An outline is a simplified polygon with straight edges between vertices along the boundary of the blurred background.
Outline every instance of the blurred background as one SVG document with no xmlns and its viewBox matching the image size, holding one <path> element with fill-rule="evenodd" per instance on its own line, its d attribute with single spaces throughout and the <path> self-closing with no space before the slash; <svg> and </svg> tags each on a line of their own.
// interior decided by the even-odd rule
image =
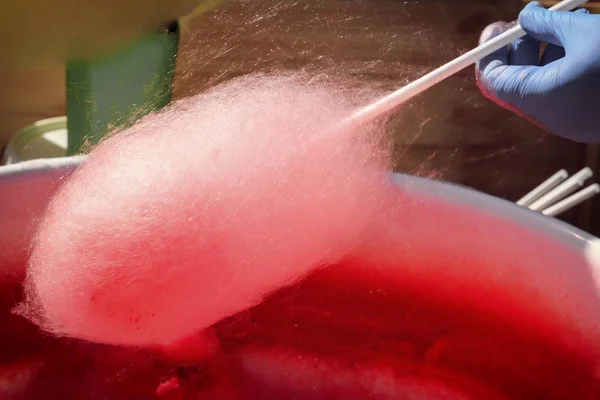
<svg viewBox="0 0 600 400">
<path fill-rule="evenodd" d="M 180 98 L 197 93 L 218 83 L 246 73 L 299 69 L 317 73 L 328 72 L 356 77 L 387 90 L 395 89 L 477 45 L 479 34 L 490 22 L 514 20 L 523 6 L 522 0 L 411 0 L 224 0 L 220 7 L 184 20 L 175 87 L 175 97 Z M 404 106 L 393 118 L 396 171 L 458 183 L 514 202 L 559 169 L 564 168 L 572 174 L 587 165 L 596 171 L 598 147 L 582 145 L 547 135 L 536 127 L 485 99 L 476 87 L 473 69 L 467 69 L 433 88 Z M 60 65 L 34 65 L 27 68 L 6 65 L 0 69 L 0 147 L 19 129 L 42 118 L 64 115 L 65 93 L 64 67 Z M 576 208 L 560 218 L 596 235 L 600 235 L 600 214 L 597 199 Z"/>
</svg>

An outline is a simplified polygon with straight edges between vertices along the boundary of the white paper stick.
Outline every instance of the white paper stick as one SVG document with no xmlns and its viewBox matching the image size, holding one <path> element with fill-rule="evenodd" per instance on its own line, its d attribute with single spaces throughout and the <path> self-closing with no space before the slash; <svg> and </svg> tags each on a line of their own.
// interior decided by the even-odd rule
<svg viewBox="0 0 600 400">
<path fill-rule="evenodd" d="M 519 200 L 518 200 L 516 204 L 522 206 L 528 206 L 532 203 L 551 190 L 568 178 L 568 173 L 564 169 L 557 172 L 545 181 L 539 185 Z"/>
<path fill-rule="evenodd" d="M 549 207 L 541 212 L 545 215 L 552 216 L 556 216 L 580 204 L 596 195 L 600 192 L 600 185 L 596 183 L 596 184 L 591 185 L 584 189 Z"/>
<path fill-rule="evenodd" d="M 375 102 L 368 105 L 360 109 L 345 120 L 341 124 L 360 124 L 368 122 L 390 111 L 408 100 L 447 78 L 511 43 L 526 34 L 519 24 L 514 27 L 453 60 L 433 71 Z M 586 3 L 589 0 L 565 0 L 550 8 L 551 11 L 570 11 Z"/>
<path fill-rule="evenodd" d="M 586 180 L 593 176 L 592 170 L 588 167 L 586 167 L 546 194 L 531 204 L 529 208 L 535 211 L 540 211 L 561 200 L 571 194 L 584 185 Z"/>
</svg>

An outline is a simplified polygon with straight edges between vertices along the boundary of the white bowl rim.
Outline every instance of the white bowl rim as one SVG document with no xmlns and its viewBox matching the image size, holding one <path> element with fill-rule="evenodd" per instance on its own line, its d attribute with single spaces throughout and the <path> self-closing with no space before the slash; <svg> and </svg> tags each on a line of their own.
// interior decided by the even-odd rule
<svg viewBox="0 0 600 400">
<path fill-rule="evenodd" d="M 588 242 L 600 240 L 594 236 L 584 231 L 553 217 L 549 217 L 495 196 L 490 195 L 462 185 L 399 173 L 393 173 L 393 180 L 401 186 L 418 193 L 431 197 L 440 199 L 445 202 L 465 205 L 513 221 L 559 241 L 582 250 L 587 246 Z M 32 160 L 8 165 L 0 166 L 0 180 L 18 179 L 26 174 L 43 174 L 51 170 L 58 171 L 63 170 L 67 173 L 75 169 L 85 159 L 85 155 Z"/>
</svg>

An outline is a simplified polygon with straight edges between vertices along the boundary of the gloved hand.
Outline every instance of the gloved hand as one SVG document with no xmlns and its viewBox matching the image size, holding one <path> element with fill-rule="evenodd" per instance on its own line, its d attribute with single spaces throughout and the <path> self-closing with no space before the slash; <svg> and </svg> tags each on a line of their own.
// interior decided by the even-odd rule
<svg viewBox="0 0 600 400">
<path fill-rule="evenodd" d="M 557 135 L 580 142 L 600 142 L 600 15 L 592 15 L 584 9 L 573 12 L 555 12 L 544 9 L 537 1 L 526 6 L 519 16 L 519 22 L 528 35 L 480 61 L 476 66 L 478 84 L 485 95 L 502 106 L 515 112 Z M 480 42 L 486 42 L 509 28 L 509 24 L 497 23 L 489 26 L 482 34 Z M 540 41 L 549 44 L 540 58 Z"/>
</svg>

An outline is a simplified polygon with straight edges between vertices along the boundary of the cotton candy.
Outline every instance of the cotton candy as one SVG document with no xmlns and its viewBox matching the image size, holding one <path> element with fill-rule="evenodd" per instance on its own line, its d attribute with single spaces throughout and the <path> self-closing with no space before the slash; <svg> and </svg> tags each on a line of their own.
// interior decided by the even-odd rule
<svg viewBox="0 0 600 400">
<path fill-rule="evenodd" d="M 178 102 L 164 111 L 144 118 L 131 128 L 110 137 L 95 148 L 80 167 L 53 198 L 35 238 L 26 279 L 27 299 L 18 310 L 53 334 L 111 344 L 140 346 L 171 343 L 186 338 L 218 321 L 261 302 L 264 296 L 283 286 L 296 282 L 312 270 L 340 259 L 362 241 L 374 216 L 379 215 L 389 193 L 389 154 L 381 125 L 336 128 L 344 117 L 376 94 L 363 90 L 341 90 L 338 86 L 296 76 L 249 76 L 229 82 L 203 94 Z"/>
</svg>

